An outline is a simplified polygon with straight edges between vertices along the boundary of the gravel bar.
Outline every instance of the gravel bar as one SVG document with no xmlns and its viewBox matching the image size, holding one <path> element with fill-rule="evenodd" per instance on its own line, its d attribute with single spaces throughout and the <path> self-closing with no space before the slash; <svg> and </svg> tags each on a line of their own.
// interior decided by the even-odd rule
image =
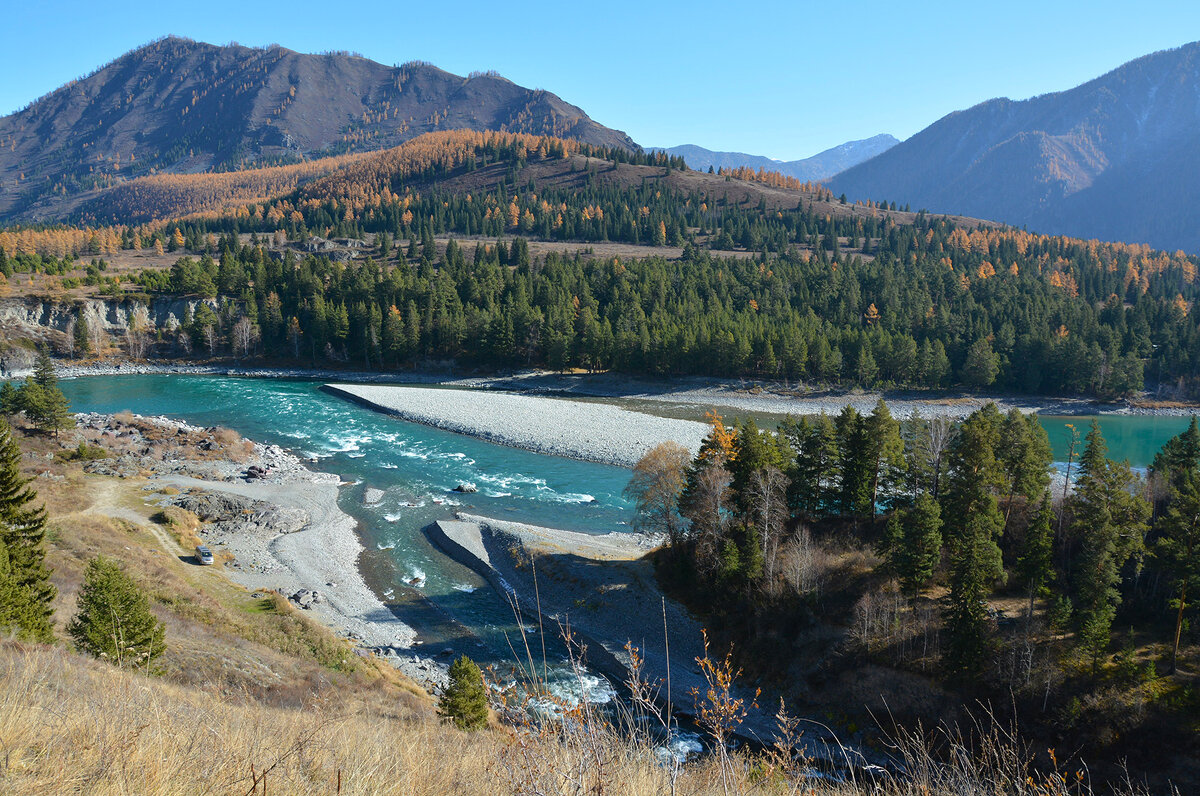
<svg viewBox="0 0 1200 796">
<path fill-rule="evenodd" d="M 710 428 L 704 423 L 659 417 L 603 404 L 498 392 L 411 387 L 339 384 L 328 384 L 322 389 L 366 406 L 411 421 L 501 444 L 541 453 L 631 468 L 648 450 L 665 441 L 675 441 L 695 453 Z"/>
</svg>

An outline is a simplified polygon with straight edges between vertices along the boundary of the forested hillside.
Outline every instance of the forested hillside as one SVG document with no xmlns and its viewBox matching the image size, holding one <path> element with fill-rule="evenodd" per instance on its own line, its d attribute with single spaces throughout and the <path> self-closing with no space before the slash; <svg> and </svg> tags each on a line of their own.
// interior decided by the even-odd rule
<svg viewBox="0 0 1200 796">
<path fill-rule="evenodd" d="M 340 360 L 390 370 L 433 360 L 452 360 L 488 368 L 518 365 L 602 369 L 659 374 L 750 375 L 867 386 L 966 387 L 1119 396 L 1141 389 L 1146 379 L 1194 389 L 1200 345 L 1193 308 L 1197 259 L 1118 244 L 1086 242 L 865 205 L 843 205 L 822 189 L 766 174 L 698 175 L 663 157 L 594 149 L 556 139 L 454 132 L 427 137 L 400 149 L 365 157 L 282 197 L 168 223 L 73 234 L 77 244 L 176 250 L 182 255 L 170 272 L 145 272 L 136 281 L 145 291 L 223 299 L 219 309 L 188 320 L 184 342 L 173 330 L 159 343 L 162 353 L 264 355 L 308 362 Z M 529 253 L 527 240 L 636 243 L 646 256 L 632 259 Z M 4 251 L 33 251 L 38 241 L 70 234 L 49 230 L 0 232 Z M 322 255 L 312 236 L 363 241 L 340 261 Z M 60 268 L 28 253 L 7 257 L 10 270 Z M 233 331 L 245 317 L 249 332 L 233 347 Z"/>
</svg>

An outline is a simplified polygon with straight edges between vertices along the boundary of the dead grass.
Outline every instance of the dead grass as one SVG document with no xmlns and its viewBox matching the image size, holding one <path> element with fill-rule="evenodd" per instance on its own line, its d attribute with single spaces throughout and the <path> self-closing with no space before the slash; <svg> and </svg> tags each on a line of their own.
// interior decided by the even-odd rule
<svg viewBox="0 0 1200 796">
<path fill-rule="evenodd" d="M 246 462 L 254 453 L 254 443 L 245 439 L 235 431 L 222 427 L 218 427 L 213 431 L 212 436 L 217 446 L 217 452 L 223 457 L 239 463 Z"/>
<path fill-rule="evenodd" d="M 52 649 L 26 649 L 8 645 L 0 651 L 0 730 L 6 752 L 0 787 L 7 794 L 86 792 L 92 794 L 145 794 L 249 793 L 253 778 L 265 771 L 270 792 L 287 794 L 334 793 L 340 773 L 343 794 L 439 794 L 489 791 L 488 765 L 495 742 L 489 737 L 470 738 L 438 723 L 429 712 L 396 707 L 389 710 L 341 699 L 329 684 L 314 683 L 305 710 L 279 709 L 125 672 Z"/>
<path fill-rule="evenodd" d="M 189 550 L 203 543 L 198 534 L 201 523 L 199 519 L 193 512 L 174 506 L 167 506 L 152 514 L 149 519 L 165 528 L 172 533 L 182 548 Z"/>
</svg>

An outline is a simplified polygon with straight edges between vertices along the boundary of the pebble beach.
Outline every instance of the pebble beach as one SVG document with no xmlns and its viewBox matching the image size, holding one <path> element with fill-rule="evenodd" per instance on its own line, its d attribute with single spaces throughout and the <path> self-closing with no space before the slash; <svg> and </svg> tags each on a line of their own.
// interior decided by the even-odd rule
<svg viewBox="0 0 1200 796">
<path fill-rule="evenodd" d="M 589 403 L 536 396 L 484 391 L 454 390 L 421 387 L 350 384 L 328 384 L 324 390 L 400 418 L 500 444 L 542 453 L 631 468 L 647 451 L 664 441 L 675 441 L 695 453 L 710 428 L 704 423 L 655 416 L 599 403 Z"/>
</svg>

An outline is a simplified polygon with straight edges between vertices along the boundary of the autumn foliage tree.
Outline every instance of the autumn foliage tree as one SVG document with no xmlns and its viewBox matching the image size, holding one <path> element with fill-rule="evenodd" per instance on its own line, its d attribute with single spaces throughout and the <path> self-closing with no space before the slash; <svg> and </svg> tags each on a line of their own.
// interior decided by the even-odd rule
<svg viewBox="0 0 1200 796">
<path fill-rule="evenodd" d="M 683 528 L 683 519 L 678 510 L 678 502 L 686 482 L 686 472 L 691 459 L 691 453 L 687 448 L 673 441 L 666 441 L 652 448 L 643 455 L 634 468 L 632 477 L 625 490 L 625 494 L 635 502 L 637 514 L 637 526 L 645 530 L 666 534 L 672 542 L 676 541 Z"/>
</svg>

